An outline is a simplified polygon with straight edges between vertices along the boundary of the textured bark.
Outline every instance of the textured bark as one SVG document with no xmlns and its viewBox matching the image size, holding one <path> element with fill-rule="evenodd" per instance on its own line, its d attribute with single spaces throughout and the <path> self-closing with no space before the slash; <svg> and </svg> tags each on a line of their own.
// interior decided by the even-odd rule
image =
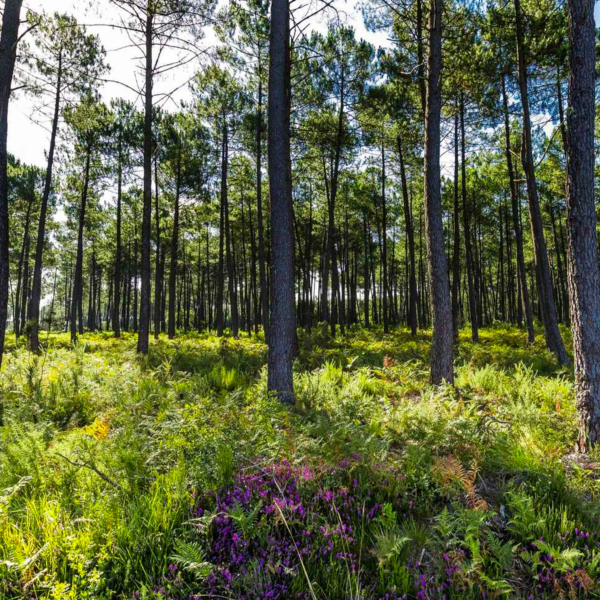
<svg viewBox="0 0 600 600">
<path fill-rule="evenodd" d="M 531 124 L 527 84 L 527 67 L 524 52 L 524 36 L 520 0 L 514 0 L 516 15 L 516 23 L 519 84 L 523 114 L 523 129 L 524 145 L 522 155 L 523 168 L 526 176 L 532 234 L 541 290 L 540 299 L 543 306 L 542 313 L 547 347 L 555 353 L 560 364 L 569 365 L 569 359 L 559 330 L 549 264 L 537 189 L 533 156 Z"/>
<path fill-rule="evenodd" d="M 524 256 L 523 241 L 523 236 L 520 219 L 518 190 L 515 179 L 515 173 L 513 164 L 511 143 L 510 138 L 510 127 L 508 107 L 508 101 L 506 91 L 505 76 L 503 75 L 501 80 L 502 88 L 504 120 L 505 130 L 505 147 L 511 197 L 511 204 L 513 224 L 514 229 L 517 255 L 517 277 L 518 279 L 522 310 L 524 314 L 526 323 L 528 338 L 528 343 L 532 344 L 535 340 L 535 335 L 532 310 L 528 291 Z"/>
<path fill-rule="evenodd" d="M 21 326 L 22 322 L 21 315 L 21 311 L 25 309 L 27 295 L 22 292 L 28 287 L 29 270 L 28 266 L 29 260 L 29 254 L 30 236 L 29 231 L 31 211 L 34 197 L 34 192 L 29 197 L 25 222 L 24 227 L 24 232 L 22 246 L 18 266 L 18 277 L 16 295 L 16 303 L 14 309 L 14 329 L 15 337 L 18 338 L 21 333 Z M 25 265 L 28 267 L 24 270 Z M 23 300 L 23 306 L 21 303 Z"/>
<path fill-rule="evenodd" d="M 161 328 L 161 312 L 163 281 L 163 271 L 161 268 L 161 253 L 162 247 L 159 204 L 160 189 L 159 184 L 158 159 L 158 153 L 155 153 L 154 164 L 154 188 L 155 216 L 156 243 L 155 260 L 154 311 L 153 319 L 154 321 L 154 338 L 158 339 Z"/>
<path fill-rule="evenodd" d="M 178 151 L 176 181 L 176 187 L 174 213 L 171 241 L 171 249 L 169 279 L 169 310 L 168 335 L 169 339 L 174 339 L 176 330 L 175 323 L 176 284 L 178 268 L 179 218 L 180 220 L 180 192 L 181 170 L 181 141 L 179 138 L 178 143 Z M 160 314 L 158 305 L 156 309 L 156 315 Z M 158 332 L 158 322 L 155 326 Z"/>
<path fill-rule="evenodd" d="M 226 256 L 228 276 L 228 286 L 230 305 L 230 311 L 231 329 L 233 337 L 237 339 L 239 335 L 239 318 L 237 292 L 234 259 L 231 236 L 229 210 L 228 187 L 228 131 L 226 122 L 224 119 L 223 144 L 223 163 L 221 197 L 224 213 L 225 226 Z"/>
<path fill-rule="evenodd" d="M 78 310 L 81 304 L 83 293 L 83 240 L 90 174 L 91 148 L 88 146 L 85 167 L 84 178 L 79 215 L 77 247 L 75 270 L 75 275 L 74 279 L 70 326 L 71 340 L 73 344 L 77 342 L 77 317 L 76 310 Z M 91 280 L 93 280 L 93 269 Z M 90 287 L 93 287 L 90 282 Z"/>
<path fill-rule="evenodd" d="M 458 339 L 459 327 L 459 308 L 460 278 L 460 219 L 459 196 L 459 139 L 458 135 L 459 127 L 459 113 L 458 109 L 455 115 L 454 132 L 454 191 L 453 234 L 453 252 L 452 275 L 452 308 L 454 335 Z"/>
<path fill-rule="evenodd" d="M 218 263 L 217 286 L 216 312 L 217 326 L 217 334 L 220 338 L 223 334 L 224 328 L 224 311 L 223 307 L 224 299 L 224 265 L 225 231 L 225 213 L 224 204 L 223 181 L 226 176 L 226 168 L 225 143 L 223 138 L 222 142 L 221 159 L 221 184 L 220 207 L 219 240 L 219 252 Z"/>
<path fill-rule="evenodd" d="M 382 143 L 381 150 L 382 170 L 381 193 L 382 212 L 381 225 L 381 234 L 382 244 L 381 257 L 382 275 L 383 297 L 382 301 L 383 321 L 383 325 L 384 333 L 389 333 L 388 282 L 387 237 L 387 215 L 386 192 L 385 149 L 383 142 Z"/>
<path fill-rule="evenodd" d="M 461 151 L 461 191 L 463 207 L 463 220 L 465 244 L 465 253 L 466 263 L 469 310 L 471 325 L 472 339 L 475 343 L 479 341 L 478 327 L 479 321 L 479 317 L 477 305 L 477 296 L 475 279 L 476 275 L 473 263 L 473 256 L 471 226 L 470 220 L 471 214 L 467 196 L 466 185 L 466 152 L 465 129 L 464 119 L 465 115 L 464 99 L 461 93 L 460 106 Z"/>
<path fill-rule="evenodd" d="M 271 198 L 272 262 L 271 309 L 268 363 L 268 389 L 276 394 L 281 402 L 294 403 L 292 366 L 296 333 L 296 323 L 294 301 L 294 243 L 290 143 L 290 110 L 291 106 L 289 0 L 273 0 L 271 11 L 270 59 L 268 110 L 268 155 Z"/>
<path fill-rule="evenodd" d="M 429 279 L 432 296 L 433 333 L 431 349 L 431 381 L 437 385 L 445 381 L 453 385 L 453 326 L 447 262 L 444 245 L 440 177 L 440 141 L 442 44 L 442 0 L 431 0 L 429 16 L 429 41 L 426 116 L 425 159 L 425 200 L 427 252 Z"/>
<path fill-rule="evenodd" d="M 120 312 L 121 272 L 122 250 L 122 146 L 121 133 L 119 130 L 118 153 L 117 193 L 116 237 L 116 246 L 113 291 L 114 295 L 112 308 L 113 330 L 114 336 L 119 338 L 121 333 Z"/>
<path fill-rule="evenodd" d="M 413 219 L 409 196 L 401 138 L 398 136 L 397 141 L 400 169 L 404 215 L 408 248 L 409 269 L 408 280 L 409 278 L 408 319 L 408 323 L 411 329 L 411 335 L 415 336 L 417 332 L 417 293 L 416 270 L 415 251 L 414 230 Z"/>
<path fill-rule="evenodd" d="M 47 163 L 46 174 L 39 219 L 31 297 L 28 309 L 28 319 L 30 323 L 30 335 L 29 346 L 32 352 L 39 352 L 39 316 L 41 296 L 43 257 L 47 211 L 48 203 L 52 185 L 53 166 L 60 111 L 62 84 L 63 73 L 62 64 L 62 51 L 59 55 L 53 119 Z"/>
<path fill-rule="evenodd" d="M 153 94 L 153 14 L 149 5 L 147 13 L 145 32 L 145 100 L 144 133 L 143 184 L 143 207 L 142 226 L 141 263 L 140 267 L 141 277 L 141 285 L 137 352 L 147 354 L 149 350 L 149 338 L 151 311 L 150 303 L 151 289 L 151 227 L 152 193 L 152 116 Z M 137 285 L 134 293 L 137 293 Z"/>
<path fill-rule="evenodd" d="M 262 116 L 263 93 L 262 92 L 262 65 L 259 54 L 258 67 L 258 77 L 259 81 L 258 94 L 257 117 L 256 144 L 256 183 L 257 205 L 258 245 L 259 271 L 261 308 L 261 316 L 264 334 L 268 341 L 269 319 L 269 299 L 267 283 L 266 265 L 264 236 L 264 226 L 262 204 Z"/>
<path fill-rule="evenodd" d="M 576 398 L 579 415 L 578 449 L 582 452 L 589 450 L 600 441 L 600 275 L 598 256 L 594 187 L 595 53 L 594 0 L 568 0 L 569 22 L 569 60 L 570 68 L 569 91 L 569 109 L 567 114 L 567 206 L 568 258 L 568 277 L 575 362 Z"/>
<path fill-rule="evenodd" d="M 8 186 L 7 161 L 8 113 L 18 37 L 19 21 L 22 0 L 6 0 L 4 8 L 0 41 L 0 366 L 1 366 L 4 348 L 9 296 L 9 227 L 8 204 Z"/>
</svg>

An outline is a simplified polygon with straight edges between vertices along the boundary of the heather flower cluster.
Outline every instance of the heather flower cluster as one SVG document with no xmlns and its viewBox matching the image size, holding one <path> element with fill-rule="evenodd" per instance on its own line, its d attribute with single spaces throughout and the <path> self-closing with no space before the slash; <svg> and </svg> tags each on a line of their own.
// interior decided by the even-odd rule
<svg viewBox="0 0 600 600">
<path fill-rule="evenodd" d="M 401 522 L 415 521 L 412 497 L 417 497 L 417 490 L 406 488 L 401 492 L 390 483 L 395 476 L 383 468 L 363 465 L 357 455 L 333 467 L 322 465 L 317 469 L 284 461 L 239 473 L 230 484 L 196 499 L 191 522 L 196 523 L 195 542 L 202 547 L 208 571 L 191 579 L 185 569 L 172 564 L 148 597 L 157 600 L 196 600 L 200 598 L 252 600 L 303 600 L 326 599 L 355 600 L 448 600 L 455 598 L 495 598 L 501 590 L 523 600 L 538 600 L 555 597 L 591 598 L 600 585 L 589 574 L 598 572 L 596 566 L 600 552 L 600 535 L 576 528 L 557 538 L 559 543 L 551 547 L 541 538 L 534 542 L 524 541 L 508 528 L 498 531 L 490 528 L 492 513 L 478 513 L 481 530 L 478 536 L 466 539 L 463 527 L 475 512 L 457 503 L 452 506 L 453 516 L 449 516 L 451 543 L 444 535 L 431 537 L 426 547 L 420 545 L 417 552 L 382 553 L 379 543 L 385 548 L 385 536 L 399 532 Z M 505 564 L 495 553 L 508 552 Z M 487 566 L 492 569 L 487 573 L 479 571 Z M 490 546 L 490 536 L 497 542 Z"/>
<path fill-rule="evenodd" d="M 342 484 L 349 462 L 329 471 L 329 477 L 317 477 L 309 467 L 294 467 L 285 461 L 280 464 L 267 466 L 258 471 L 240 475 L 234 483 L 209 497 L 204 505 L 197 508 L 197 514 L 202 515 L 209 510 L 214 516 L 211 523 L 207 558 L 215 567 L 205 582 L 210 597 L 233 595 L 241 599 L 310 598 L 307 579 L 317 564 L 322 569 L 342 569 L 353 575 L 357 575 L 361 558 L 357 529 L 375 521 L 381 507 L 368 493 L 359 493 L 356 479 L 348 486 Z M 244 520 L 252 525 L 244 532 Z M 324 484 L 329 479 L 331 486 Z"/>
</svg>

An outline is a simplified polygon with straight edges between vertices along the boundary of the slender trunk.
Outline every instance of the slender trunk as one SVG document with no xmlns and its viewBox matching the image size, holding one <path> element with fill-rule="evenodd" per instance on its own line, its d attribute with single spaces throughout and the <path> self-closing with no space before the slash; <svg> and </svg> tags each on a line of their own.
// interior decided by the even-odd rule
<svg viewBox="0 0 600 600">
<path fill-rule="evenodd" d="M 153 14 L 149 5 L 147 13 L 145 36 L 146 47 L 145 54 L 146 61 L 145 68 L 145 107 L 144 130 L 144 160 L 142 238 L 141 249 L 141 296 L 137 350 L 140 354 L 148 354 L 149 348 L 149 336 L 151 309 L 150 305 L 151 285 L 151 232 L 152 176 L 152 116 L 153 94 Z"/>
<path fill-rule="evenodd" d="M 437 385 L 445 381 L 450 384 L 454 382 L 453 363 L 453 326 L 447 262 L 444 245 L 440 175 L 440 126 L 442 98 L 441 93 L 442 49 L 442 0 L 431 0 L 429 19 L 429 38 L 426 115 L 425 158 L 425 194 L 426 230 L 429 278 L 432 296 L 433 326 L 433 335 L 431 349 L 431 381 Z"/>
<path fill-rule="evenodd" d="M 21 333 L 21 299 L 23 295 L 23 309 L 25 309 L 26 297 L 21 291 L 26 288 L 28 283 L 25 279 L 25 273 L 23 269 L 25 260 L 28 266 L 29 245 L 30 241 L 29 228 L 31 212 L 33 202 L 34 194 L 31 194 L 28 199 L 28 203 L 24 228 L 24 233 L 22 247 L 19 260 L 18 269 L 18 278 L 16 294 L 16 305 L 14 308 L 14 329 L 15 337 L 18 338 Z M 28 269 L 27 267 L 27 280 L 28 278 Z"/>
<path fill-rule="evenodd" d="M 381 191 L 382 213 L 382 230 L 381 234 L 382 242 L 382 278 L 383 296 L 382 300 L 383 320 L 383 324 L 384 334 L 389 333 L 389 313 L 388 282 L 387 237 L 387 213 L 386 190 L 385 152 L 384 144 L 382 140 L 381 150 L 382 170 Z"/>
<path fill-rule="evenodd" d="M 224 140 L 222 140 L 221 190 L 220 201 L 219 247 L 218 273 L 216 309 L 217 313 L 217 334 L 220 338 L 223 334 L 224 326 L 224 309 L 223 305 L 224 299 L 224 259 L 225 237 L 225 216 L 224 203 L 223 182 L 226 167 L 225 160 Z"/>
<path fill-rule="evenodd" d="M 453 257 L 452 280 L 452 309 L 454 333 L 455 338 L 458 338 L 459 330 L 459 299 L 460 277 L 460 222 L 459 199 L 459 139 L 458 135 L 459 127 L 459 113 L 458 109 L 455 115 L 454 132 L 454 200 L 453 223 Z"/>
<path fill-rule="evenodd" d="M 478 329 L 479 321 L 477 297 L 475 278 L 476 274 L 473 263 L 472 236 L 471 238 L 470 208 L 468 204 L 466 185 L 466 153 L 465 130 L 465 115 L 464 98 L 461 93 L 460 104 L 461 149 L 461 188 L 463 207 L 463 220 L 465 244 L 465 252 L 468 290 L 469 308 L 472 337 L 473 342 L 478 342 L 479 338 Z"/>
<path fill-rule="evenodd" d="M 170 267 L 169 276 L 169 311 L 168 334 L 168 339 L 174 339 L 175 335 L 175 315 L 176 285 L 178 266 L 178 252 L 179 230 L 180 208 L 181 161 L 182 145 L 181 139 L 178 139 L 178 148 L 175 201 L 171 245 Z M 160 306 L 157 300 L 156 314 L 158 318 L 160 314 Z M 158 333 L 160 328 L 157 317 L 155 326 Z"/>
<path fill-rule="evenodd" d="M 295 351 L 296 325 L 294 298 L 294 247 L 290 139 L 290 110 L 291 106 L 289 0 L 273 0 L 271 10 L 270 56 L 268 112 L 268 154 L 271 197 L 272 265 L 272 300 L 270 325 L 277 335 L 269 336 L 268 379 L 268 389 L 276 394 L 281 402 L 294 403 L 292 364 Z"/>
<path fill-rule="evenodd" d="M 10 268 L 9 259 L 9 244 L 10 240 L 9 229 L 8 194 L 8 155 L 7 148 L 8 126 L 8 113 L 18 38 L 22 0 L 5 0 L 0 41 L 0 367 L 3 357 L 8 308 Z"/>
<path fill-rule="evenodd" d="M 226 256 L 228 279 L 228 287 L 230 304 L 231 320 L 231 328 L 233 337 L 237 339 L 239 335 L 239 317 L 237 291 L 231 233 L 229 211 L 228 188 L 228 131 L 226 119 L 224 117 L 223 128 L 223 152 L 222 165 L 221 200 L 223 205 L 225 226 Z"/>
<path fill-rule="evenodd" d="M 523 114 L 523 130 L 524 146 L 522 154 L 523 169 L 526 175 L 532 233 L 536 260 L 539 271 L 541 291 L 540 300 L 543 304 L 543 309 L 546 343 L 549 349 L 555 353 L 560 364 L 565 365 L 570 363 L 558 326 L 554 295 L 551 278 L 541 212 L 539 203 L 533 156 L 531 124 L 527 84 L 527 68 L 524 53 L 524 36 L 520 0 L 514 0 L 516 15 L 517 50 L 518 58 L 519 84 Z"/>
<path fill-rule="evenodd" d="M 528 336 L 528 343 L 532 344 L 535 340 L 535 335 L 532 310 L 528 292 L 523 243 L 523 235 L 521 226 L 519 206 L 519 196 L 515 178 L 510 137 L 510 127 L 507 96 L 506 91 L 505 77 L 503 74 L 502 79 L 503 110 L 504 114 L 506 155 L 511 197 L 512 216 L 514 229 L 517 255 L 517 280 L 518 278 L 522 310 L 524 314 L 525 318 Z"/>
<path fill-rule="evenodd" d="M 265 252 L 263 212 L 262 207 L 262 106 L 263 99 L 262 86 L 262 65 L 259 53 L 258 62 L 258 95 L 256 137 L 256 183 L 257 205 L 258 245 L 259 271 L 260 288 L 261 310 L 261 317 L 265 339 L 268 340 L 269 320 L 269 297 L 267 285 L 266 264 Z"/>
<path fill-rule="evenodd" d="M 119 338 L 121 333 L 120 314 L 120 295 L 121 273 L 122 235 L 122 146 L 121 131 L 119 131 L 118 152 L 117 194 L 116 240 L 116 247 L 113 292 L 114 290 L 113 309 L 113 330 L 115 338 Z"/>
<path fill-rule="evenodd" d="M 84 179 L 79 216 L 77 247 L 73 293 L 71 311 L 71 320 L 70 325 L 71 341 L 74 345 L 77 341 L 77 311 L 81 303 L 83 292 L 83 238 L 89 185 L 91 154 L 91 143 L 87 149 L 87 153 L 85 166 Z"/>
<path fill-rule="evenodd" d="M 161 241 L 160 215 L 159 206 L 159 184 L 158 161 L 158 156 L 156 153 L 154 163 L 155 195 L 155 216 L 156 238 L 155 269 L 155 283 L 154 306 L 154 338 L 158 339 L 161 327 L 160 321 L 161 315 L 161 295 L 163 274 L 161 268 L 161 250 L 162 246 Z"/>
<path fill-rule="evenodd" d="M 570 50 L 569 108 L 567 116 L 567 205 L 568 265 L 569 291 L 572 309 L 572 327 L 575 362 L 576 396 L 579 419 L 578 448 L 580 452 L 591 450 L 600 440 L 600 274 L 598 259 L 594 184 L 595 180 L 595 158 L 594 145 L 595 123 L 595 32 L 593 0 L 568 0 Z"/>
<path fill-rule="evenodd" d="M 30 323 L 30 336 L 29 345 L 32 352 L 39 352 L 39 324 L 43 261 L 43 254 L 45 242 L 45 233 L 48 203 L 52 185 L 52 175 L 56 141 L 60 113 L 61 93 L 63 72 L 62 63 L 62 50 L 59 55 L 54 110 L 46 174 L 39 219 L 31 297 L 28 309 L 28 319 Z"/>
</svg>

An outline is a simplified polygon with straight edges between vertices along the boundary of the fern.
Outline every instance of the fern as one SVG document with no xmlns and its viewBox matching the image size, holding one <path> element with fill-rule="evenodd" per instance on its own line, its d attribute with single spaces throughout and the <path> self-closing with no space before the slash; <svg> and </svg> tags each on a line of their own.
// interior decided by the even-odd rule
<svg viewBox="0 0 600 600">
<path fill-rule="evenodd" d="M 381 530 L 375 536 L 376 545 L 374 553 L 378 560 L 380 565 L 382 565 L 400 556 L 407 544 L 411 542 L 411 538 L 407 536 L 403 536 L 398 533 L 394 533 L 389 531 Z"/>
<path fill-rule="evenodd" d="M 229 517 L 233 520 L 234 524 L 239 533 L 247 540 L 251 540 L 256 534 L 257 530 L 256 525 L 258 518 L 260 509 L 262 505 L 260 503 L 255 506 L 252 511 L 246 512 L 240 504 L 237 502 L 229 512 Z"/>
<path fill-rule="evenodd" d="M 213 565 L 205 560 L 204 553 L 202 549 L 197 543 L 187 542 L 178 539 L 175 544 L 175 554 L 171 556 L 171 560 L 181 568 L 186 571 L 192 574 L 199 579 L 205 579 L 213 569 Z"/>
</svg>

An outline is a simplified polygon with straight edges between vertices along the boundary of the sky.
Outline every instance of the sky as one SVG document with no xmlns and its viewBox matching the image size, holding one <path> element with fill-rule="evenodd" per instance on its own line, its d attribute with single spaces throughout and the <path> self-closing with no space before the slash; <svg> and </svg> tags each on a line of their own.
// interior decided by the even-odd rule
<svg viewBox="0 0 600 600">
<path fill-rule="evenodd" d="M 135 86 L 138 70 L 139 52 L 131 48 L 124 48 L 129 42 L 125 33 L 105 25 L 118 22 L 121 11 L 107 0 L 24 0 L 23 16 L 27 7 L 36 12 L 42 10 L 48 13 L 59 11 L 74 15 L 80 23 L 86 25 L 89 32 L 99 35 L 102 43 L 107 52 L 107 61 L 112 69 L 105 78 Z M 8 151 L 26 163 L 45 166 L 46 161 L 45 154 L 49 145 L 49 124 L 36 109 L 40 101 L 20 93 L 11 103 L 9 111 Z M 155 93 L 170 92 L 178 87 L 183 86 L 176 96 L 177 101 L 188 99 L 190 94 L 186 83 L 199 65 L 196 63 L 186 68 L 175 70 L 170 76 L 155 84 Z M 349 21 L 355 28 L 358 37 L 366 39 L 375 45 L 384 45 L 386 41 L 383 34 L 368 32 L 364 26 L 361 15 L 352 6 L 353 0 L 347 2 L 337 1 L 348 16 Z M 99 89 L 105 102 L 117 96 L 136 101 L 134 92 L 117 83 L 106 83 Z M 208 31 L 202 45 L 209 49 L 215 46 L 217 41 L 212 31 Z M 323 27 L 324 23 L 316 16 L 314 27 Z M 174 104 L 170 102 L 170 107 L 174 109 Z"/>
<path fill-rule="evenodd" d="M 135 49 L 128 48 L 122 49 L 129 43 L 125 34 L 120 30 L 107 27 L 106 24 L 117 23 L 120 11 L 107 0 L 25 0 L 23 9 L 29 8 L 35 11 L 43 10 L 49 13 L 57 11 L 73 14 L 81 24 L 87 24 L 89 32 L 98 34 L 107 52 L 107 61 L 111 68 L 108 78 L 116 82 L 123 82 L 135 86 L 137 71 L 136 67 L 139 54 Z M 45 156 L 49 143 L 48 123 L 40 118 L 40 113 L 35 111 L 40 101 L 20 93 L 11 103 L 9 111 L 9 123 L 8 150 L 23 162 L 45 166 Z M 354 0 L 337 0 L 337 7 L 344 12 L 350 24 L 354 26 L 358 38 L 363 38 L 376 46 L 386 45 L 385 34 L 369 32 L 365 28 L 360 14 L 353 4 Z M 187 68 L 173 71 L 170 76 L 157 84 L 155 90 L 169 92 L 179 86 L 183 86 L 176 96 L 178 100 L 185 99 L 190 93 L 185 83 L 191 76 L 196 65 L 191 65 Z M 105 83 L 100 90 L 104 101 L 120 96 L 135 101 L 135 93 L 118 83 Z M 215 36 L 209 31 L 203 43 L 209 48 L 215 45 Z M 600 24 L 600 0 L 595 5 L 596 24 Z M 326 19 L 316 20 L 314 28 L 322 28 Z"/>
</svg>

